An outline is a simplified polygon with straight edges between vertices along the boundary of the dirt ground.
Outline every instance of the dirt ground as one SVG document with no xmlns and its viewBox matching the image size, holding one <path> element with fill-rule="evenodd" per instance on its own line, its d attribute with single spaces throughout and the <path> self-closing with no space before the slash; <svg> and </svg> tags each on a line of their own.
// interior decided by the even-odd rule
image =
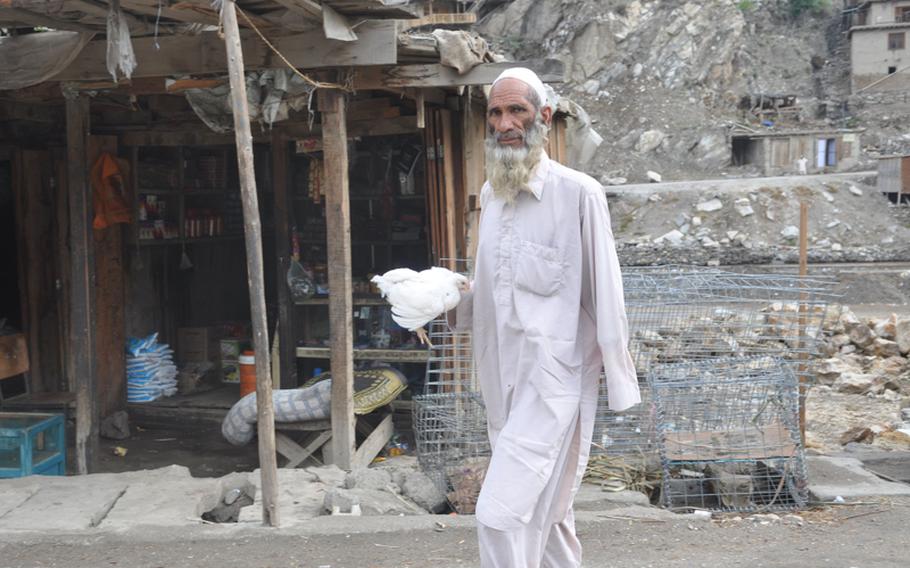
<svg viewBox="0 0 910 568">
<path fill-rule="evenodd" d="M 252 471 L 258 467 L 257 447 L 254 442 L 241 447 L 232 446 L 224 439 L 218 426 L 200 427 L 189 429 L 172 429 L 144 428 L 131 425 L 131 438 L 119 441 L 102 438 L 97 473 L 115 473 L 163 467 L 173 464 L 187 466 L 194 477 L 219 477 L 235 471 Z M 114 453 L 117 447 L 125 448 L 128 452 L 122 458 Z"/>
<path fill-rule="evenodd" d="M 311 534 L 308 530 L 266 529 L 227 532 L 221 527 L 202 527 L 198 530 L 167 531 L 153 530 L 127 535 L 105 534 L 38 537 L 7 536 L 0 540 L 0 568 L 27 568 L 38 567 L 93 568 L 116 566 L 143 568 L 190 566 L 201 568 L 432 568 L 475 567 L 479 562 L 474 528 L 446 528 L 359 533 Z M 910 517 L 910 500 L 881 500 L 866 504 L 803 512 L 804 526 L 775 523 L 763 525 L 746 518 L 740 521 L 666 522 L 602 518 L 593 522 L 580 522 L 577 528 L 585 550 L 586 568 L 646 568 L 741 567 L 808 568 L 817 567 L 896 568 L 905 566 Z"/>
</svg>

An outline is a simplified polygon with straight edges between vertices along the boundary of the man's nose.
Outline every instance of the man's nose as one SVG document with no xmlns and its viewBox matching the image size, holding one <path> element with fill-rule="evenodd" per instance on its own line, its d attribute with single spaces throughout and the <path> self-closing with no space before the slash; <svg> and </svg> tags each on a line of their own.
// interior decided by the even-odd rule
<svg viewBox="0 0 910 568">
<path fill-rule="evenodd" d="M 502 133 L 514 130 L 517 128 L 517 121 L 515 121 L 513 117 L 507 114 L 502 114 L 499 118 L 495 125 L 496 131 Z"/>
</svg>

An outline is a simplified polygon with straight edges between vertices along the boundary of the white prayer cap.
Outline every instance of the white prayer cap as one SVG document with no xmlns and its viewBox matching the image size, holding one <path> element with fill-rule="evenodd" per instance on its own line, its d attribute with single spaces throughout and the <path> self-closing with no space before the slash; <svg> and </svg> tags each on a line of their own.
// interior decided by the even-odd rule
<svg viewBox="0 0 910 568">
<path fill-rule="evenodd" d="M 504 70 L 493 82 L 492 86 L 504 79 L 510 78 L 519 80 L 529 86 L 537 95 L 541 104 L 541 108 L 549 106 L 553 106 L 549 103 L 546 89 L 543 83 L 535 72 L 527 68 L 521 67 L 515 67 Z"/>
</svg>

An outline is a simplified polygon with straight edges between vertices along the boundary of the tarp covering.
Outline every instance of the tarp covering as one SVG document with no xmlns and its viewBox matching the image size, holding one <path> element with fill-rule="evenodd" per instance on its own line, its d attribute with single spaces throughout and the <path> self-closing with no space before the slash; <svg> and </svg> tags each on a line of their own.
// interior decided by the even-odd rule
<svg viewBox="0 0 910 568">
<path fill-rule="evenodd" d="M 94 34 L 65 31 L 48 31 L 10 37 L 0 37 L 0 90 L 9 90 L 25 88 L 48 80 L 62 71 L 75 59 Z"/>
<path fill-rule="evenodd" d="M 309 106 L 314 87 L 289 70 L 274 69 L 258 72 L 247 72 L 246 77 L 247 96 L 250 120 L 269 125 L 287 119 L 289 108 L 298 111 Z M 194 111 L 211 130 L 220 133 L 227 133 L 233 131 L 233 117 L 230 96 L 230 85 L 226 84 L 210 89 L 187 89 L 186 98 Z"/>
</svg>

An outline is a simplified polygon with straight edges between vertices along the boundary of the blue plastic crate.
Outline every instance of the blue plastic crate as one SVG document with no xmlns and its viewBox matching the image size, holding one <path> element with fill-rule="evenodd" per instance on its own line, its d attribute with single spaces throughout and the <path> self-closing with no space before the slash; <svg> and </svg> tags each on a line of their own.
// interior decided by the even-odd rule
<svg viewBox="0 0 910 568">
<path fill-rule="evenodd" d="M 66 475 L 66 460 L 65 423 L 61 414 L 28 413 L 16 413 L 0 412 L 0 478 L 22 477 L 35 474 L 52 475 Z"/>
</svg>

